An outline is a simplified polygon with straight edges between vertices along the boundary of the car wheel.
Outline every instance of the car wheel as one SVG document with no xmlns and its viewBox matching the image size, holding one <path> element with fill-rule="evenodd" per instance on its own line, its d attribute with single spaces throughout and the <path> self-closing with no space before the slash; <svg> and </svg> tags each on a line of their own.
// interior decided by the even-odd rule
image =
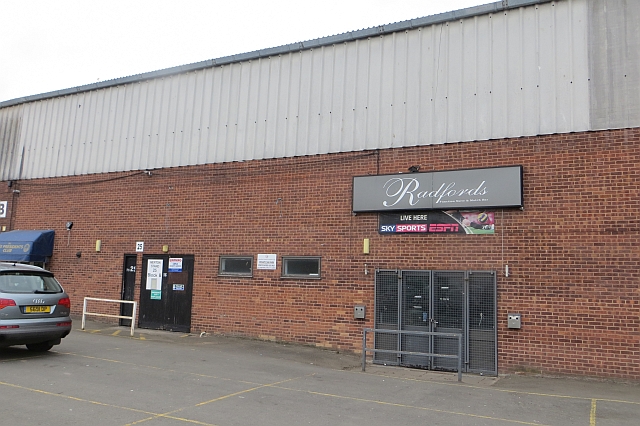
<svg viewBox="0 0 640 426">
<path fill-rule="evenodd" d="M 48 342 L 40 342 L 42 343 L 27 344 L 26 346 L 29 351 L 38 352 L 45 352 L 49 350 L 54 346 Z"/>
</svg>

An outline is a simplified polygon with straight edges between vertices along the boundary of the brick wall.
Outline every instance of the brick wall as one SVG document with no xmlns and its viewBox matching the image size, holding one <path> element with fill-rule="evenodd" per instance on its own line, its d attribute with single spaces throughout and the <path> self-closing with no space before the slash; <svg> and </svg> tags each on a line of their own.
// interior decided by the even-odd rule
<svg viewBox="0 0 640 426">
<path fill-rule="evenodd" d="M 345 350 L 359 351 L 363 326 L 373 327 L 374 273 L 364 275 L 365 263 L 368 269 L 494 270 L 498 272 L 498 371 L 526 371 L 640 380 L 640 255 L 638 230 L 640 226 L 640 129 L 627 129 L 340 154 L 157 170 L 150 175 L 134 172 L 16 182 L 6 193 L 11 215 L 0 222 L 12 229 L 56 229 L 55 250 L 51 267 L 72 296 L 74 314 L 81 313 L 83 296 L 120 298 L 124 253 L 135 253 L 135 241 L 145 241 L 145 253 L 161 253 L 162 245 L 169 244 L 170 253 L 195 255 L 192 332 L 204 331 L 299 342 Z M 351 214 L 352 176 L 404 172 L 413 164 L 422 164 L 421 171 L 523 165 L 525 209 L 497 210 L 495 235 L 378 235 L 376 214 Z M 255 270 L 252 278 L 218 277 L 219 255 L 254 255 L 274 252 L 278 257 L 278 270 Z M 288 255 L 322 256 L 322 280 L 280 279 L 281 258 Z M 506 326 L 507 312 L 522 313 L 522 329 L 513 331 Z M 353 320 L 353 305 L 367 305 L 367 320 Z M 371 254 L 362 254 L 362 239 L 371 240 Z M 102 252 L 95 253 L 95 239 L 102 239 Z M 69 219 L 75 224 L 69 233 L 64 226 Z M 509 264 L 510 276 L 504 276 L 504 265 Z"/>
</svg>

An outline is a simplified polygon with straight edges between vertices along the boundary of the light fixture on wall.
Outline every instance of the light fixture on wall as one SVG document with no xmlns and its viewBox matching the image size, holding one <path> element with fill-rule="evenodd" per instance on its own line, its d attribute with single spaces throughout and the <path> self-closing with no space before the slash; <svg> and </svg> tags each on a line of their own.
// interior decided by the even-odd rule
<svg viewBox="0 0 640 426">
<path fill-rule="evenodd" d="M 72 221 L 68 221 L 65 225 L 67 232 L 68 230 L 67 236 L 68 234 L 67 245 L 68 247 L 70 244 L 70 238 L 71 232 L 70 232 L 73 226 L 73 222 Z"/>
<path fill-rule="evenodd" d="M 370 250 L 370 240 L 367 238 L 366 237 L 363 241 L 363 254 L 369 254 Z"/>
<path fill-rule="evenodd" d="M 169 251 L 169 246 L 167 245 L 163 245 L 162 250 L 165 254 L 166 253 Z"/>
<path fill-rule="evenodd" d="M 95 250 L 96 252 L 100 252 L 101 250 L 101 240 L 96 240 L 95 246 Z"/>
</svg>

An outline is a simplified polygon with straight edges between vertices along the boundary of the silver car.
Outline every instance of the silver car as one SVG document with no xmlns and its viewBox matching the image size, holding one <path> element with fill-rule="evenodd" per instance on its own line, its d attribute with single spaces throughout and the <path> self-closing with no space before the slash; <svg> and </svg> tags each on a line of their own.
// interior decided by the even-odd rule
<svg viewBox="0 0 640 426">
<path fill-rule="evenodd" d="M 29 350 L 39 352 L 47 351 L 55 345 L 60 344 L 62 339 L 70 333 L 72 325 L 72 321 L 70 317 L 70 299 L 52 273 L 38 267 L 20 264 L 0 262 L 0 348 L 18 345 L 25 345 Z"/>
</svg>

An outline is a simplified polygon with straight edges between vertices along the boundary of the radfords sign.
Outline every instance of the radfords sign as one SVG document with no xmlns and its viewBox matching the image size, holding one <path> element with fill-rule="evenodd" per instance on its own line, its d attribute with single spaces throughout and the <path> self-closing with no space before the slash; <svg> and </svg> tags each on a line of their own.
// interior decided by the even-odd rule
<svg viewBox="0 0 640 426">
<path fill-rule="evenodd" d="M 421 210 L 448 210 L 523 207 L 522 180 L 522 166 L 504 167 L 421 173 L 353 177 L 353 212 L 371 212 Z"/>
</svg>

